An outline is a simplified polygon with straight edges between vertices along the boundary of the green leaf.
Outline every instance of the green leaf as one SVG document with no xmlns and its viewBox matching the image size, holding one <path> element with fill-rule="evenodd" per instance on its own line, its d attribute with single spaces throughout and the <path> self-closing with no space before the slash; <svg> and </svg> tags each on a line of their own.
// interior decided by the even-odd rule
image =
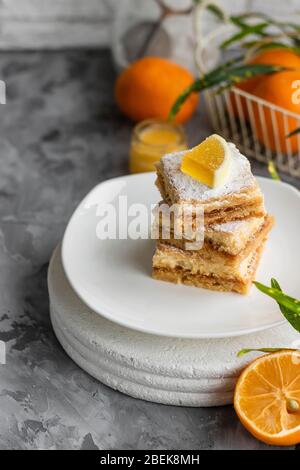
<svg viewBox="0 0 300 470">
<path fill-rule="evenodd" d="M 288 138 L 289 138 L 299 133 L 300 133 L 300 127 L 298 128 L 297 128 L 291 132 L 285 137 Z"/>
<path fill-rule="evenodd" d="M 206 5 L 206 9 L 212 13 L 220 20 L 224 20 L 225 18 L 224 11 L 216 4 L 212 2 L 213 3 L 209 4 Z M 202 3 L 204 1 L 202 0 L 193 0 L 194 5 L 198 5 Z"/>
<path fill-rule="evenodd" d="M 188 97 L 193 93 L 202 91 L 209 88 L 222 85 L 228 87 L 240 82 L 259 75 L 266 75 L 285 70 L 286 68 L 274 65 L 256 64 L 236 64 L 241 58 L 236 58 L 224 64 L 223 64 L 197 80 L 193 83 L 177 98 L 170 111 L 168 118 L 170 121 L 174 118 Z"/>
<path fill-rule="evenodd" d="M 265 40 L 267 45 L 273 37 L 274 40 L 282 38 L 289 41 L 289 43 L 283 43 L 288 47 L 289 47 L 297 53 L 299 54 L 300 40 L 299 36 L 300 28 L 299 24 L 291 22 L 280 21 L 260 12 L 248 12 L 238 15 L 229 16 L 229 19 L 234 25 L 240 29 L 239 31 L 226 41 L 225 41 L 221 47 L 225 48 L 234 43 L 239 41 L 239 46 L 247 48 L 254 47 Z M 249 36 L 257 36 L 257 39 L 253 41 L 245 41 L 243 40 Z M 257 20 L 254 25 L 253 20 Z M 278 31 L 274 32 L 275 27 Z"/>
<path fill-rule="evenodd" d="M 233 21 L 236 20 L 238 20 L 243 21 L 249 19 L 257 18 L 265 21 L 269 21 L 270 19 L 271 18 L 267 15 L 263 13 L 259 12 L 246 12 L 238 15 L 234 15 L 229 18 Z"/>
<path fill-rule="evenodd" d="M 221 44 L 221 48 L 226 48 L 230 45 L 236 42 L 241 40 L 246 37 L 250 35 L 253 35 L 266 36 L 266 32 L 265 34 L 264 31 L 268 25 L 267 21 L 256 25 L 242 25 L 241 23 L 242 28 L 239 32 L 235 34 Z"/>
<path fill-rule="evenodd" d="M 259 348 L 257 349 L 242 349 L 237 353 L 237 357 L 242 357 L 247 354 L 251 352 L 256 352 L 271 353 L 288 350 L 290 350 L 291 349 L 283 348 Z"/>
<path fill-rule="evenodd" d="M 258 289 L 276 300 L 282 313 L 289 323 L 300 333 L 300 313 L 297 313 L 298 307 L 296 309 L 296 314 L 294 309 L 290 309 L 283 305 L 280 301 L 282 299 L 282 295 L 288 299 L 288 304 L 292 299 L 292 304 L 300 305 L 300 302 L 297 300 L 285 295 L 282 291 L 281 287 L 276 279 L 272 278 L 271 281 L 271 288 L 263 285 L 257 282 L 253 282 L 258 288 Z M 246 354 L 250 352 L 255 352 L 272 353 L 281 351 L 285 351 L 289 350 L 298 351 L 297 349 L 285 348 L 264 348 L 254 349 L 242 349 L 237 353 L 237 357 L 242 357 Z"/>
<path fill-rule="evenodd" d="M 218 8 L 218 6 L 213 4 L 207 6 L 207 9 L 212 13 L 220 20 L 224 20 L 225 18 L 224 13 L 221 8 Z"/>
<path fill-rule="evenodd" d="M 246 22 L 245 24 L 244 18 L 245 20 L 245 16 L 241 15 L 237 16 L 231 16 L 230 19 L 232 23 L 241 28 L 246 28 L 248 26 Z"/>
<path fill-rule="evenodd" d="M 278 282 L 275 278 L 272 278 L 271 281 L 271 287 L 278 290 L 282 291 L 282 290 Z"/>
<path fill-rule="evenodd" d="M 170 120 L 171 122 L 179 111 L 181 107 L 187 99 L 192 93 L 201 91 L 201 90 L 205 89 L 205 79 L 201 79 L 197 80 L 182 93 L 177 99 L 172 107 L 168 117 L 169 122 Z"/>
<path fill-rule="evenodd" d="M 278 304 L 280 309 L 282 313 L 287 320 L 293 327 L 295 329 L 299 332 L 300 332 L 300 316 L 296 315 L 295 317 L 295 313 L 286 308 L 279 303 Z M 277 290 L 282 292 L 282 290 L 277 280 L 273 278 L 272 277 L 271 284 L 272 288 L 277 289 Z"/>
<path fill-rule="evenodd" d="M 242 47 L 249 49 L 254 48 L 255 48 L 255 54 L 256 54 L 263 51 L 277 49 L 285 49 L 300 55 L 300 48 L 292 45 L 276 41 L 269 42 L 263 42 L 265 41 L 260 39 L 258 40 L 251 41 L 245 42 L 243 42 Z"/>
<path fill-rule="evenodd" d="M 238 15 L 234 15 L 229 18 L 235 24 L 239 24 L 240 21 L 242 24 L 247 26 L 246 20 L 251 19 L 249 20 L 257 19 L 266 22 L 270 26 L 275 26 L 282 31 L 287 32 L 289 30 L 296 31 L 300 31 L 300 25 L 296 23 L 277 20 L 264 13 L 258 12 L 249 12 Z"/>
<path fill-rule="evenodd" d="M 283 306 L 287 308 L 300 317 L 300 301 L 294 298 L 287 295 L 280 290 L 275 288 L 266 286 L 256 281 L 254 281 L 255 286 L 262 292 L 271 297 Z"/>
<path fill-rule="evenodd" d="M 270 175 L 272 179 L 276 181 L 280 181 L 281 180 L 277 171 L 275 164 L 271 159 L 268 163 L 268 170 Z"/>
<path fill-rule="evenodd" d="M 300 333 L 300 301 L 283 293 L 281 288 L 279 284 L 276 279 L 272 279 L 271 283 L 271 287 L 266 286 L 260 283 L 255 281 L 254 284 L 260 291 L 272 298 L 277 302 L 282 313 L 286 319 L 292 326 L 296 330 Z"/>
</svg>

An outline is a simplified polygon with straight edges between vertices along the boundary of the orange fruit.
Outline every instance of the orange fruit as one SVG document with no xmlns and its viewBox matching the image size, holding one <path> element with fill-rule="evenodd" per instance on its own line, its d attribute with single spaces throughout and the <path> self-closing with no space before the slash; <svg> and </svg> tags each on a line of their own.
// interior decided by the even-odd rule
<svg viewBox="0 0 300 470">
<path fill-rule="evenodd" d="M 290 150 L 293 153 L 298 152 L 299 148 L 298 136 L 296 135 L 287 139 L 286 136 L 291 132 L 300 126 L 300 102 L 294 100 L 293 96 L 298 89 L 293 88 L 293 83 L 300 80 L 300 71 L 287 71 L 274 74 L 264 78 L 252 92 L 255 96 L 281 108 L 299 115 L 299 119 L 287 115 L 286 120 L 283 113 L 277 109 L 272 112 L 269 107 L 263 106 L 260 112 L 259 105 L 253 104 L 253 110 L 255 119 L 256 135 L 257 139 L 273 152 L 281 152 L 286 153 Z M 262 122 L 265 121 L 265 128 Z"/>
<path fill-rule="evenodd" d="M 121 73 L 116 82 L 115 89 L 115 97 L 120 110 L 127 116 L 135 121 L 141 121 L 150 118 L 155 118 L 166 119 L 173 105 L 177 98 L 195 79 L 190 72 L 181 66 L 163 58 L 155 57 L 146 57 L 137 61 L 131 65 Z M 186 101 L 181 108 L 175 119 L 176 122 L 182 123 L 188 120 L 192 115 L 196 108 L 198 100 L 198 95 L 193 93 Z"/>
<path fill-rule="evenodd" d="M 249 432 L 258 439 L 270 445 L 290 446 L 300 443 L 300 351 L 282 350 L 282 351 L 262 356 L 250 364 L 242 373 L 237 383 L 234 396 L 234 407 L 242 423 Z"/>
<path fill-rule="evenodd" d="M 300 69 L 300 56 L 294 52 L 285 48 L 278 48 L 262 51 L 246 62 L 248 64 L 255 64 L 276 65 L 293 69 Z M 255 91 L 253 90 L 267 77 L 260 75 L 241 82 L 234 86 L 237 88 L 251 94 Z M 248 119 L 248 110 L 245 98 L 241 96 L 240 98 L 241 108 L 245 116 L 245 119 Z M 238 110 L 238 106 L 235 99 L 233 94 L 231 98 L 233 111 L 236 116 L 239 116 Z"/>
<path fill-rule="evenodd" d="M 300 56 L 294 52 L 290 50 L 283 48 L 277 48 L 264 51 L 258 54 L 249 60 L 246 64 L 255 64 L 276 65 L 288 68 L 295 69 L 300 69 Z M 249 93 L 253 92 L 254 89 L 259 85 L 261 81 L 265 79 L 265 76 L 257 76 L 244 81 L 237 85 L 237 87 Z"/>
</svg>

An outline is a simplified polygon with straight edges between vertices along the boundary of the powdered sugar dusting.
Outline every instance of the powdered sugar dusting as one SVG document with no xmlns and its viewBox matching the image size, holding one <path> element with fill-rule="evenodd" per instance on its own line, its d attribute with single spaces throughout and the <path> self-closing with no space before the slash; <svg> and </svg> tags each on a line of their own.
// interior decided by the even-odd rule
<svg viewBox="0 0 300 470">
<path fill-rule="evenodd" d="M 199 182 L 188 175 L 184 174 L 180 169 L 182 157 L 187 151 L 171 153 L 161 158 L 161 163 L 164 175 L 173 188 L 179 200 L 192 200 L 203 201 L 220 198 L 252 187 L 256 184 L 252 174 L 250 164 L 247 158 L 241 154 L 233 143 L 228 143 L 232 153 L 232 158 L 233 162 L 230 176 L 226 184 L 218 188 L 213 189 Z"/>
<path fill-rule="evenodd" d="M 229 233 L 234 233 L 237 231 L 242 232 L 251 231 L 259 228 L 263 223 L 265 219 L 265 217 L 252 217 L 252 218 L 241 220 L 227 222 L 210 226 L 210 229 L 213 231 Z"/>
<path fill-rule="evenodd" d="M 247 219 L 245 220 L 240 220 L 228 222 L 211 226 L 212 230 L 220 232 L 232 233 L 241 228 L 244 224 L 248 224 L 248 220 Z"/>
</svg>

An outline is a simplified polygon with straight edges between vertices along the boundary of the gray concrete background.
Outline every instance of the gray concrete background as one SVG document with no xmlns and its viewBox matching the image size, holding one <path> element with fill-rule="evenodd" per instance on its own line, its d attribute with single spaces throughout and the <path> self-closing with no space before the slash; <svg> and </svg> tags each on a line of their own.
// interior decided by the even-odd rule
<svg viewBox="0 0 300 470">
<path fill-rule="evenodd" d="M 88 46 L 98 47 L 111 44 L 112 21 L 118 11 L 126 5 L 137 5 L 137 10 L 141 10 L 141 4 L 146 5 L 154 0 L 0 0 L 0 49 L 45 48 L 54 48 Z M 289 17 L 296 21 L 294 13 L 300 11 L 299 0 L 240 0 L 218 0 L 229 12 L 252 11 L 262 11 L 274 14 L 280 18 Z M 170 4 L 187 4 L 190 0 L 164 0 Z"/>
<path fill-rule="evenodd" d="M 0 76 L 7 84 L 7 105 L 0 105 L 0 338 L 5 343 L 7 350 L 7 364 L 0 366 L 0 449 L 262 449 L 267 448 L 249 435 L 238 421 L 231 406 L 218 408 L 201 409 L 171 407 L 143 402 L 120 394 L 97 382 L 77 367 L 68 357 L 57 342 L 50 325 L 46 279 L 48 262 L 54 248 L 61 238 L 68 219 L 81 198 L 97 183 L 108 178 L 127 173 L 128 146 L 132 124 L 120 115 L 113 101 L 113 84 L 115 76 L 109 51 L 38 52 L 0 52 Z M 190 145 L 194 144 L 211 131 L 201 103 L 199 112 L 188 126 Z M 265 167 L 254 163 L 255 174 L 267 174 Z M 300 179 L 295 182 L 299 188 Z"/>
</svg>

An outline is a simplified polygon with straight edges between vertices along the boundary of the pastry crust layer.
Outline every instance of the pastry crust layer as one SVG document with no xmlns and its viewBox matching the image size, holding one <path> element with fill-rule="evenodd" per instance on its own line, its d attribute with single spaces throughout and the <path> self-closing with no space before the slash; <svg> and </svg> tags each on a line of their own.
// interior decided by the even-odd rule
<svg viewBox="0 0 300 470">
<path fill-rule="evenodd" d="M 234 292 L 246 295 L 250 289 L 256 273 L 263 249 L 265 243 L 262 243 L 258 249 L 257 249 L 249 263 L 246 275 L 243 279 L 233 278 L 229 278 L 225 276 L 212 275 L 207 275 L 200 273 L 195 274 L 188 270 L 178 267 L 173 269 L 164 267 L 153 266 L 152 273 L 153 278 L 158 280 L 170 282 L 178 284 L 183 284 L 191 286 L 203 288 L 211 290 L 226 292 Z"/>
<path fill-rule="evenodd" d="M 233 267 L 237 265 L 259 246 L 259 245 L 268 235 L 274 224 L 274 217 L 268 215 L 262 218 L 258 225 L 253 224 L 253 227 L 259 227 L 251 233 L 251 237 L 247 234 L 243 240 L 241 240 L 241 230 L 237 229 L 236 240 L 227 240 L 227 245 L 225 245 L 226 239 L 223 239 L 223 245 L 218 245 L 218 243 L 222 238 L 222 234 L 224 237 L 224 232 L 221 232 L 220 240 L 217 237 L 217 241 L 211 234 L 207 235 L 207 230 L 205 230 L 205 237 L 203 246 L 198 250 L 191 250 L 191 241 L 174 238 L 174 234 L 170 230 L 170 239 L 163 239 L 161 230 L 159 240 L 160 246 L 170 245 L 182 251 L 185 250 L 184 253 L 193 253 L 201 259 L 211 262 L 219 262 Z M 243 247 L 238 252 L 236 249 L 237 247 Z"/>
<path fill-rule="evenodd" d="M 204 221 L 205 225 L 217 223 L 221 224 L 226 222 L 244 219 L 252 217 L 261 217 L 265 215 L 264 199 L 258 186 L 252 188 L 241 192 L 229 195 L 220 200 L 214 201 L 201 202 L 185 200 L 177 200 L 170 195 L 170 191 L 167 190 L 165 183 L 158 170 L 158 175 L 155 183 L 159 190 L 162 197 L 170 206 L 174 204 L 185 205 L 183 204 L 202 205 L 204 212 Z"/>
</svg>

